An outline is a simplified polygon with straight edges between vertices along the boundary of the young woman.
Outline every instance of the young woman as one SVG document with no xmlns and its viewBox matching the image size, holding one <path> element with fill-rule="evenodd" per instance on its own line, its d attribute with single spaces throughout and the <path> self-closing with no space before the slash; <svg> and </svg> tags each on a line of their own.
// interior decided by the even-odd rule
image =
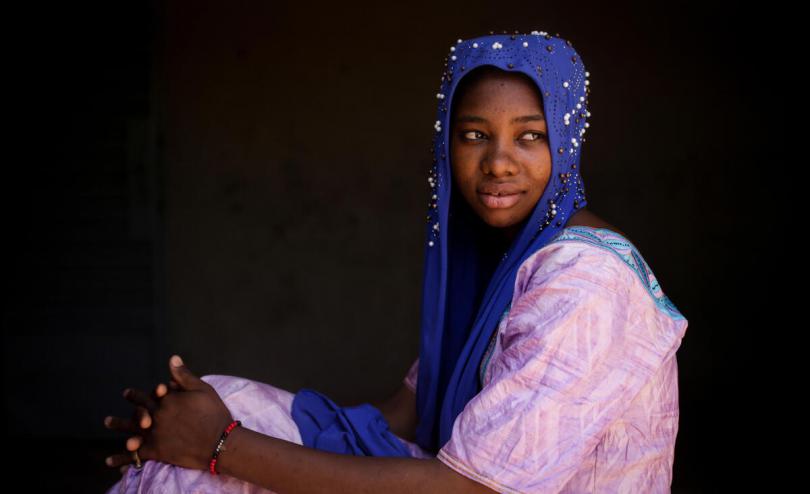
<svg viewBox="0 0 810 494">
<path fill-rule="evenodd" d="M 187 367 L 170 365 L 171 389 L 160 383 L 152 396 L 133 388 L 128 398 L 138 407 L 131 420 L 112 417 L 108 427 L 135 434 L 127 442 L 128 453 L 111 456 L 110 466 L 129 464 L 137 451 L 140 468 L 130 468 L 108 492 L 409 492 L 498 492 L 519 493 L 582 492 L 669 492 L 679 415 L 676 353 L 688 322 L 665 295 L 648 264 L 623 232 L 583 208 L 587 203 L 579 166 L 587 126 L 588 73 L 570 42 L 537 30 L 529 34 L 493 34 L 456 42 L 447 57 L 439 91 L 429 195 L 419 356 L 410 367 L 400 390 L 384 403 L 342 407 L 314 389 L 302 389 L 296 394 L 259 382 L 223 375 L 195 376 Z"/>
</svg>

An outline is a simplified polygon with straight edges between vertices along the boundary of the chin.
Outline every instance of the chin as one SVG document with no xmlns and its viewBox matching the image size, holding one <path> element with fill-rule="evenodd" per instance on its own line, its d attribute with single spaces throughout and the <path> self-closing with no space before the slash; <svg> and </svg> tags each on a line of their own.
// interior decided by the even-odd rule
<svg viewBox="0 0 810 494">
<path fill-rule="evenodd" d="M 505 213 L 492 213 L 491 211 L 487 211 L 481 218 L 486 224 L 494 228 L 505 228 L 513 226 L 519 223 L 514 218 Z"/>
</svg>

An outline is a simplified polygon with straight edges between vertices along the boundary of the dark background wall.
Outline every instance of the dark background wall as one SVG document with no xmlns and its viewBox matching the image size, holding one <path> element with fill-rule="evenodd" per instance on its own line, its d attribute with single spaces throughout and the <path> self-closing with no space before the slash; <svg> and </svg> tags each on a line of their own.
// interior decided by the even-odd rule
<svg viewBox="0 0 810 494">
<path fill-rule="evenodd" d="M 168 357 L 178 352 L 197 374 L 236 374 L 288 389 L 315 387 L 344 405 L 380 399 L 394 391 L 418 352 L 418 318 L 430 138 L 443 59 L 456 39 L 495 32 L 545 30 L 571 40 L 590 73 L 592 115 L 581 167 L 591 209 L 627 233 L 650 263 L 664 290 L 691 323 L 679 351 L 681 412 L 673 492 L 709 492 L 723 475 L 711 459 L 733 450 L 733 435 L 720 421 L 734 391 L 720 384 L 749 350 L 750 329 L 736 319 L 735 262 L 748 262 L 751 254 L 730 248 L 747 220 L 733 209 L 735 195 L 753 158 L 742 144 L 748 80 L 741 76 L 744 56 L 733 35 L 743 30 L 720 4 L 675 5 L 604 2 L 541 5 L 536 2 L 493 3 L 473 0 L 451 4 L 314 5 L 302 2 L 138 2 L 54 7 L 29 15 L 37 19 L 21 42 L 19 97 L 9 98 L 24 110 L 18 126 L 29 138 L 4 195 L 19 250 L 9 268 L 11 292 L 4 313 L 4 411 L 8 437 L 27 455 L 47 456 L 47 475 L 30 478 L 68 492 L 102 491 L 120 476 L 103 465 L 104 456 L 124 449 L 125 438 L 103 428 L 103 416 L 131 413 L 120 392 L 129 385 L 149 389 L 168 378 Z"/>
</svg>

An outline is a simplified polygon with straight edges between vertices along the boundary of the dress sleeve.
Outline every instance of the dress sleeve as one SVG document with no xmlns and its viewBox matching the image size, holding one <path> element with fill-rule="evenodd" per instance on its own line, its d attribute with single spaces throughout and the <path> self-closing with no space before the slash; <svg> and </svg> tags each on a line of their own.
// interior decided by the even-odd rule
<svg viewBox="0 0 810 494">
<path fill-rule="evenodd" d="M 574 262 L 560 264 L 559 268 L 533 276 L 526 281 L 520 281 L 522 294 L 516 297 L 507 320 L 503 352 L 493 359 L 490 380 L 456 417 L 450 438 L 439 450 L 436 458 L 460 473 L 501 493 L 555 493 L 560 491 L 592 452 L 607 428 L 627 410 L 632 400 L 680 344 L 683 329 L 658 309 L 634 272 L 615 255 L 594 247 Z"/>
<path fill-rule="evenodd" d="M 403 381 L 404 384 L 416 394 L 417 377 L 418 373 L 418 369 L 419 357 L 412 364 Z"/>
</svg>

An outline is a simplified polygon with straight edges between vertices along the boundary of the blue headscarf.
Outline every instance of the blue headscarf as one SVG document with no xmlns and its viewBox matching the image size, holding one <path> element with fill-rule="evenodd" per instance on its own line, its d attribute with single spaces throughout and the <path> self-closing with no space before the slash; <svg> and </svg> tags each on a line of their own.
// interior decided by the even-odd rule
<svg viewBox="0 0 810 494">
<path fill-rule="evenodd" d="M 586 130 L 588 83 L 584 65 L 570 42 L 541 31 L 533 31 L 529 34 L 493 34 L 456 42 L 446 58 L 440 86 L 433 144 L 433 163 L 429 174 L 430 198 L 428 206 L 416 406 L 418 417 L 416 443 L 434 455 L 449 440 L 454 421 L 470 399 L 480 392 L 479 365 L 503 312 L 511 302 L 517 270 L 526 259 L 549 242 L 565 225 L 574 212 L 587 204 L 579 169 L 582 137 Z M 486 231 L 459 194 L 453 195 L 449 147 L 450 111 L 446 101 L 454 102 L 454 92 L 466 73 L 484 65 L 525 74 L 536 83 L 542 96 L 552 162 L 552 172 L 545 190 L 505 253 L 493 259 L 482 233 Z M 292 414 L 306 446 L 347 454 L 377 456 L 410 456 L 406 446 L 392 434 L 379 410 L 368 404 L 352 407 L 339 407 L 327 397 L 311 389 L 303 389 L 294 396 Z"/>
</svg>

